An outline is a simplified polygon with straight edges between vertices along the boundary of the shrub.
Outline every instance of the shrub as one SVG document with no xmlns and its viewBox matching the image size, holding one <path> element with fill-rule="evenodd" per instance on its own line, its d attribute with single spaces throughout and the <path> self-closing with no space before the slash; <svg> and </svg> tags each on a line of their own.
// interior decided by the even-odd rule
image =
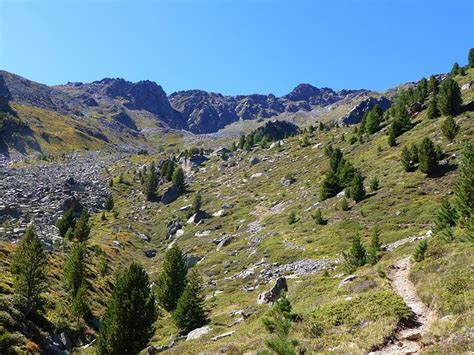
<svg viewBox="0 0 474 355">
<path fill-rule="evenodd" d="M 288 224 L 291 225 L 297 222 L 298 220 L 296 215 L 294 211 L 290 212 L 290 213 L 288 217 Z"/>
<path fill-rule="evenodd" d="M 320 209 L 317 209 L 312 217 L 316 224 L 321 225 L 325 225 L 327 224 L 327 220 L 324 219 L 322 215 L 322 213 Z"/>
<path fill-rule="evenodd" d="M 374 177 L 370 180 L 369 184 L 370 190 L 373 191 L 377 191 L 379 188 L 379 179 L 376 177 Z"/>
<path fill-rule="evenodd" d="M 421 240 L 417 245 L 414 252 L 413 256 L 415 260 L 415 261 L 420 262 L 420 261 L 424 260 L 426 251 L 427 251 L 428 245 L 427 241 L 425 240 Z"/>
</svg>

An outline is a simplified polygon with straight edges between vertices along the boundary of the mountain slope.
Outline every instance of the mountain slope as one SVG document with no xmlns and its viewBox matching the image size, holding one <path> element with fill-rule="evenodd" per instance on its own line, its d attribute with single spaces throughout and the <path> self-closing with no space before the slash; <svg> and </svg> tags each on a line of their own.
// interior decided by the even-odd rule
<svg viewBox="0 0 474 355">
<path fill-rule="evenodd" d="M 472 348 L 473 290 L 472 282 L 473 246 L 459 238 L 449 243 L 433 231 L 433 222 L 443 197 L 451 196 L 465 142 L 472 142 L 474 127 L 472 105 L 474 89 L 469 87 L 462 91 L 464 103 L 461 113 L 454 118 L 461 130 L 452 143 L 442 135 L 441 126 L 446 117 L 428 119 L 426 108 L 412 115 L 409 121 L 415 126 L 398 137 L 396 147 L 388 146 L 387 131 L 392 118 L 386 118 L 380 131 L 352 142 L 353 127 L 341 126 L 306 133 L 308 144 L 304 143 L 304 135 L 283 139 L 280 148 L 277 144 L 222 154 L 209 154 L 201 165 L 188 172 L 186 193 L 167 204 L 146 201 L 140 179 L 144 167 L 179 154 L 170 152 L 130 156 L 108 164 L 98 175 L 103 182 L 114 181 L 109 188 L 114 200 L 114 211 L 93 210 L 87 274 L 91 287 L 88 297 L 92 312 L 85 337 L 75 336 L 76 344 L 90 342 L 97 330 L 97 321 L 104 313 L 113 283 L 113 273 L 131 261 L 138 261 L 146 267 L 152 281 L 156 281 L 164 255 L 170 245 L 177 244 L 196 263 L 195 267 L 203 276 L 211 331 L 197 340 L 177 340 L 167 352 L 192 355 L 195 351 L 233 353 L 262 350 L 270 336 L 263 327 L 262 320 L 270 306 L 257 303 L 258 296 L 272 287 L 278 277 L 286 277 L 288 296 L 299 319 L 292 325 L 290 336 L 312 352 L 362 353 L 382 349 L 401 328 L 409 327 L 414 318 L 409 308 L 387 279 L 393 265 L 412 255 L 418 242 L 424 238 L 429 243 L 424 261 L 413 262 L 410 276 L 422 301 L 437 311 L 440 317 L 425 335 L 415 340 L 422 350 L 449 353 L 466 353 Z M 55 249 L 50 258 L 51 285 L 45 296 L 48 301 L 42 317 L 48 321 L 26 322 L 13 298 L 11 277 L 7 266 L 12 247 L 10 243 L 2 243 L 2 281 L 0 285 L 2 310 L 19 318 L 13 321 L 3 313 L 0 324 L 17 337 L 17 348 L 26 349 L 49 345 L 46 335 L 55 335 L 64 330 L 69 334 L 78 334 L 61 279 L 63 262 L 69 246 Z M 347 211 L 341 208 L 342 194 L 321 201 L 319 192 L 331 163 L 325 151 L 329 144 L 342 150 L 345 158 L 366 177 L 367 196 L 358 203 L 350 200 Z M 428 177 L 420 171 L 406 172 L 400 162 L 402 148 L 420 143 L 425 136 L 440 145 L 443 153 L 440 169 L 436 175 Z M 352 238 L 358 233 L 367 248 L 374 232 L 378 232 L 385 251 L 376 265 L 367 264 L 348 273 L 344 265 L 343 253 L 351 247 Z M 149 352 L 176 339 L 178 332 L 169 314 L 164 311 L 157 321 Z M 198 191 L 203 197 L 203 209 L 209 217 L 198 223 L 188 223 L 190 205 Z M 466 76 L 457 76 L 456 80 L 461 84 L 474 82 L 474 69 L 470 69 Z M 22 227 L 27 221 L 11 215 L 10 229 L 18 223 Z M 327 223 L 317 224 L 313 216 L 318 208 Z M 163 182 L 157 190 L 160 196 L 170 187 L 171 183 Z M 375 177 L 379 179 L 379 188 L 371 190 L 369 182 Z M 105 258 L 109 269 L 101 274 L 100 265 Z M 19 167 L 19 174 L 28 172 L 29 167 Z M 189 163 L 183 160 L 179 163 L 188 168 Z M 288 223 L 292 211 L 296 216 Z"/>
<path fill-rule="evenodd" d="M 121 79 L 108 78 L 90 83 L 70 83 L 50 87 L 4 71 L 0 71 L 0 110 L 9 113 L 28 128 L 27 132 L 19 131 L 16 140 L 3 139 L 1 154 L 8 155 L 18 152 L 24 155 L 41 153 L 46 155 L 85 149 L 105 149 L 111 151 L 155 150 L 169 130 L 186 130 L 196 134 L 217 132 L 232 124 L 246 121 L 258 123 L 269 118 L 296 119 L 299 124 L 324 119 L 327 113 L 337 113 L 331 120 L 340 120 L 359 104 L 360 109 L 354 111 L 348 123 L 359 122 L 364 112 L 376 103 L 380 103 L 385 107 L 390 103 L 389 99 L 368 90 L 343 90 L 336 92 L 328 88 L 317 88 L 307 84 L 298 85 L 291 93 L 279 98 L 272 95 L 247 95 L 229 96 L 197 90 L 190 90 L 173 93 L 168 97 L 161 86 L 151 81 L 141 81 L 134 83 Z M 11 136 L 14 130 L 9 130 L 6 124 L 1 136 Z"/>
</svg>

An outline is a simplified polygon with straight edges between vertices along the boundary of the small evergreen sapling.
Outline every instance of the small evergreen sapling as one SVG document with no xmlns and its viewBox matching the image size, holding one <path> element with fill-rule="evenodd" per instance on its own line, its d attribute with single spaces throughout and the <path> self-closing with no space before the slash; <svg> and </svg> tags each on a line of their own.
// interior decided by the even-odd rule
<svg viewBox="0 0 474 355">
<path fill-rule="evenodd" d="M 424 260 L 426 251 L 427 251 L 428 245 L 427 241 L 425 240 L 421 240 L 417 245 L 413 256 L 415 260 L 415 261 L 419 262 L 423 260 Z"/>
</svg>

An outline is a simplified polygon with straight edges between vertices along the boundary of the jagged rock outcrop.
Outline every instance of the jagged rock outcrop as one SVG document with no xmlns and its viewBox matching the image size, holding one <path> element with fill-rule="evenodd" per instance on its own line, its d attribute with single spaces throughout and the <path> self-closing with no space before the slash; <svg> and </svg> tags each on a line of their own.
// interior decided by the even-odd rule
<svg viewBox="0 0 474 355">
<path fill-rule="evenodd" d="M 379 98 L 371 97 L 364 100 L 359 103 L 345 116 L 340 119 L 341 124 L 351 125 L 360 123 L 365 113 L 373 108 L 377 103 L 381 107 L 383 111 L 387 110 L 391 105 L 392 101 L 387 98 L 383 96 Z"/>
<path fill-rule="evenodd" d="M 291 92 L 285 96 L 278 98 L 272 94 L 265 95 L 255 94 L 249 95 L 227 96 L 217 93 L 208 92 L 200 90 L 191 90 L 175 92 L 169 96 L 171 106 L 182 114 L 190 131 L 197 133 L 203 133 L 214 132 L 234 122 L 241 120 L 264 119 L 273 117 L 285 112 L 311 111 L 315 106 L 327 106 L 342 100 L 348 99 L 369 92 L 365 90 L 342 90 L 338 92 L 328 88 L 317 88 L 308 84 L 300 84 Z"/>
</svg>

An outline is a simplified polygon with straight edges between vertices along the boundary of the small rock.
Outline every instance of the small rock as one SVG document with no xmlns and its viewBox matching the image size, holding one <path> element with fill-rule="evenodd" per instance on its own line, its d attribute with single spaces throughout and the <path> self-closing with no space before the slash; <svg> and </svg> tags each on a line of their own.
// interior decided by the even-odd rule
<svg viewBox="0 0 474 355">
<path fill-rule="evenodd" d="M 236 332 L 234 331 L 228 331 L 230 332 L 223 333 L 219 335 L 215 336 L 211 338 L 212 341 L 216 341 L 222 338 L 228 337 L 232 335 L 232 334 Z"/>
<path fill-rule="evenodd" d="M 226 210 L 222 209 L 220 210 L 219 210 L 213 213 L 213 216 L 216 217 L 221 217 L 225 215 L 225 211 Z"/>
<path fill-rule="evenodd" d="M 199 328 L 195 329 L 188 333 L 186 337 L 186 341 L 187 341 L 200 338 L 204 335 L 209 333 L 212 329 L 210 326 L 206 326 Z"/>
</svg>

